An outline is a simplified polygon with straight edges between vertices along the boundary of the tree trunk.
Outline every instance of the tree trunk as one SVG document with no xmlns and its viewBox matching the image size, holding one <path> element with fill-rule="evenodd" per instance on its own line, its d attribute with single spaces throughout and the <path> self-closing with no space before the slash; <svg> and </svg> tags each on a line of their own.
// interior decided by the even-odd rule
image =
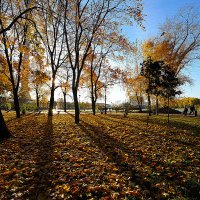
<svg viewBox="0 0 200 200">
<path fill-rule="evenodd" d="M 136 91 L 136 96 L 139 110 L 141 113 L 142 111 L 141 98 L 142 97 L 139 97 L 137 93 Z"/>
<path fill-rule="evenodd" d="M 80 111 L 78 99 L 77 91 L 77 87 L 73 87 L 72 91 L 73 93 L 74 102 L 75 114 L 75 123 L 78 124 L 79 124 L 80 117 L 79 114 L 80 116 Z"/>
<path fill-rule="evenodd" d="M 14 103 L 16 115 L 17 118 L 20 118 L 20 107 L 19 102 L 18 93 L 16 89 L 13 89 Z"/>
<path fill-rule="evenodd" d="M 158 95 L 156 95 L 156 115 L 159 115 L 159 106 L 158 99 Z"/>
<path fill-rule="evenodd" d="M 150 94 L 148 92 L 148 111 L 150 117 L 151 115 L 151 103 Z"/>
<path fill-rule="evenodd" d="M 41 109 L 40 108 L 39 97 L 40 99 L 38 91 L 36 88 L 36 105 L 37 103 L 36 107 L 37 105 L 37 110 Z"/>
<path fill-rule="evenodd" d="M 92 96 L 91 98 L 92 102 L 92 107 L 93 115 L 97 114 L 96 113 L 96 102 L 93 95 Z"/>
<path fill-rule="evenodd" d="M 52 82 L 51 93 L 49 107 L 48 116 L 53 116 L 53 111 L 54 103 L 54 99 L 55 85 L 55 75 L 53 74 Z"/>
<path fill-rule="evenodd" d="M 64 111 L 65 113 L 67 108 L 66 107 L 66 92 L 63 92 L 64 102 Z"/>
<path fill-rule="evenodd" d="M 107 90 L 106 92 L 106 85 L 105 88 L 105 109 L 104 107 L 105 111 L 105 114 L 107 114 L 107 105 L 106 107 L 107 99 L 106 94 Z"/>
<path fill-rule="evenodd" d="M 11 135 L 7 127 L 2 114 L 1 109 L 0 107 L 0 139 L 4 139 L 10 137 Z"/>
<path fill-rule="evenodd" d="M 139 98 L 140 96 L 140 103 L 141 111 L 142 113 L 143 103 L 143 98 L 141 94 L 140 94 Z"/>
<path fill-rule="evenodd" d="M 169 122 L 169 96 L 168 98 L 168 124 Z"/>
</svg>

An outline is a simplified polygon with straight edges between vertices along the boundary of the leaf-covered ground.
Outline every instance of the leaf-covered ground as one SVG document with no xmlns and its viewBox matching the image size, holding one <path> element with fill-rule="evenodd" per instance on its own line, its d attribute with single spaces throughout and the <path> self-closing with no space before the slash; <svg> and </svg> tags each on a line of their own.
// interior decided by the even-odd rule
<svg viewBox="0 0 200 200">
<path fill-rule="evenodd" d="M 0 199 L 4 199 L 8 200 L 15 199 L 37 199 L 41 200 L 50 199 L 100 199 L 104 200 L 119 199 L 177 199 L 181 200 L 186 199 L 200 199 L 200 144 L 199 140 L 200 132 L 200 118 L 177 116 L 172 116 L 170 124 L 168 126 L 166 116 L 156 117 L 151 117 L 148 127 L 145 122 L 146 116 L 144 115 L 134 114 L 124 119 L 122 115 L 99 115 L 95 116 L 88 114 L 81 114 L 81 125 L 75 125 L 72 114 L 62 115 L 57 115 L 48 118 L 44 113 L 39 115 L 31 114 L 16 120 L 12 115 L 6 115 L 7 123 L 13 135 L 11 138 L 0 143 Z"/>
</svg>

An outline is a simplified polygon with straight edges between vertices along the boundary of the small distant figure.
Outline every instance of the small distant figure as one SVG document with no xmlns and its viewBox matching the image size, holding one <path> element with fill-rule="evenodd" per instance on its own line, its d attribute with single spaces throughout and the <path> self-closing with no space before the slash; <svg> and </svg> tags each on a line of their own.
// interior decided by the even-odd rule
<svg viewBox="0 0 200 200">
<path fill-rule="evenodd" d="M 190 115 L 193 114 L 194 114 L 195 108 L 193 104 L 190 108 Z"/>
<path fill-rule="evenodd" d="M 184 108 L 183 114 L 186 115 L 187 115 L 188 109 L 186 105 Z"/>
</svg>

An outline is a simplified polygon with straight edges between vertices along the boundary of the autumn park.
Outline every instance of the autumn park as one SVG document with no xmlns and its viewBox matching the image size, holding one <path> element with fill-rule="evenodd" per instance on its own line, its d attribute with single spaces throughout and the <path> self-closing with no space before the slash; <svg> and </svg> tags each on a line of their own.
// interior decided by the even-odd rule
<svg viewBox="0 0 200 200">
<path fill-rule="evenodd" d="M 183 0 L 175 15 L 165 18 L 162 24 L 155 24 L 159 27 L 157 33 L 142 39 L 129 37 L 130 29 L 132 37 L 135 29 L 145 32 L 149 28 L 145 23 L 150 17 L 145 12 L 148 6 L 147 0 L 0 0 L 0 200 L 55 200 L 59 199 L 82 200 L 200 200 L 200 98 L 199 94 L 186 94 L 184 88 L 188 85 L 192 86 L 194 79 L 186 69 L 193 70 L 195 64 L 199 65 L 200 51 L 200 7 L 194 3 L 184 4 L 188 0 Z M 119 95 L 114 88 L 119 88 Z M 163 4 L 170 1 L 162 0 Z"/>
</svg>

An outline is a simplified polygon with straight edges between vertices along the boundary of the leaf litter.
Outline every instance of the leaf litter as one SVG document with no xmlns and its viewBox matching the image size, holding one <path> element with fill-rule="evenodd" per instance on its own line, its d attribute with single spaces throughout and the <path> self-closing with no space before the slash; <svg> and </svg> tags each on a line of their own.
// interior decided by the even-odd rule
<svg viewBox="0 0 200 200">
<path fill-rule="evenodd" d="M 181 199 L 199 198 L 200 184 L 200 171 L 199 158 L 200 148 L 199 137 L 192 134 L 192 131 L 186 130 L 184 126 L 175 128 L 175 126 L 169 126 L 161 120 L 156 119 L 151 121 L 148 127 L 145 123 L 145 116 L 132 115 L 127 118 L 123 118 L 122 115 L 99 115 L 95 116 L 88 114 L 81 115 L 81 121 L 79 125 L 74 124 L 73 116 L 69 115 L 56 115 L 48 118 L 45 114 L 37 115 L 33 114 L 19 119 L 13 119 L 7 122 L 8 126 L 11 131 L 13 136 L 11 138 L 0 143 L 0 199 L 100 199 L 104 200 L 109 199 L 172 199 L 177 197 Z"/>
</svg>

